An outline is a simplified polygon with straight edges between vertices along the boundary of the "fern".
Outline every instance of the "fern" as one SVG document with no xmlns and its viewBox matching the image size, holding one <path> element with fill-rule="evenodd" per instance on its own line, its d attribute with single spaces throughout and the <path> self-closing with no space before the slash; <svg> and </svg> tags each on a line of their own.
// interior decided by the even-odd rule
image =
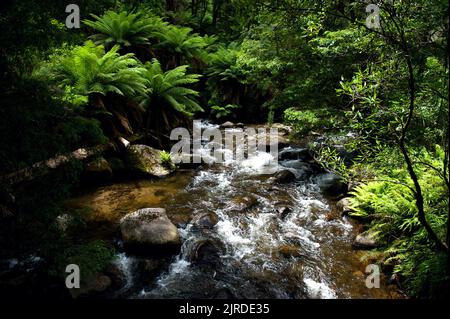
<svg viewBox="0 0 450 319">
<path fill-rule="evenodd" d="M 160 63 L 155 59 L 152 61 L 145 64 L 145 71 L 143 74 L 145 78 L 149 83 L 144 96 L 140 104 L 146 108 L 151 107 L 152 103 L 161 103 L 189 116 L 196 112 L 203 110 L 195 99 L 200 94 L 196 91 L 188 88 L 185 86 L 199 82 L 200 75 L 194 74 L 186 74 L 187 70 L 187 66 L 181 66 L 163 73 Z"/>
<path fill-rule="evenodd" d="M 84 20 L 83 22 L 98 32 L 90 38 L 97 44 L 103 45 L 107 48 L 116 45 L 127 47 L 150 44 L 149 39 L 166 28 L 168 24 L 158 17 L 145 15 L 143 12 L 132 13 L 125 11 L 117 13 L 113 11 L 108 11 L 102 16 L 91 15 L 96 20 Z"/>
<path fill-rule="evenodd" d="M 238 109 L 240 107 L 239 105 L 229 104 L 228 105 L 222 106 L 218 106 L 216 105 L 211 107 L 212 112 L 218 120 L 219 118 L 225 117 L 229 115 L 233 112 L 234 109 Z"/>
<path fill-rule="evenodd" d="M 192 34 L 192 29 L 187 27 L 170 26 L 165 29 L 154 34 L 159 40 L 157 47 L 165 51 L 173 56 L 173 60 L 169 63 L 173 68 L 180 65 L 188 60 L 196 59 L 201 61 L 205 59 L 205 47 L 211 44 L 214 39 L 209 37 L 205 39 L 197 34 Z"/>
<path fill-rule="evenodd" d="M 429 240 L 427 232 L 422 226 L 418 219 L 414 196 L 409 188 L 413 186 L 412 182 L 409 178 L 405 168 L 390 167 L 390 174 L 378 171 L 378 179 L 383 181 L 373 181 L 359 186 L 352 192 L 351 205 L 354 211 L 350 215 L 362 217 L 369 221 L 369 231 L 375 234 L 385 246 L 385 255 L 383 263 L 394 267 L 394 272 L 399 273 L 404 279 L 405 287 L 410 294 L 417 296 L 426 295 L 430 296 L 437 291 L 442 290 L 443 283 L 448 282 L 448 274 L 446 270 L 446 255 L 434 251 L 434 243 Z M 442 177 L 443 167 L 443 155 L 441 147 L 436 146 L 436 151 L 432 153 L 424 149 L 416 151 L 415 158 L 417 162 L 416 168 L 423 191 L 426 216 L 428 222 L 440 238 L 445 238 L 446 234 L 447 214 L 449 190 Z"/>
<path fill-rule="evenodd" d="M 207 84 L 209 89 L 212 93 L 210 104 L 214 105 L 231 104 L 239 105 L 242 93 L 243 92 L 247 91 L 246 85 L 247 81 L 247 73 L 239 62 L 239 58 L 241 55 L 239 44 L 232 43 L 226 47 L 220 46 L 215 52 L 209 53 L 208 58 L 208 67 L 207 71 L 208 79 Z"/>
<path fill-rule="evenodd" d="M 65 56 L 56 55 L 51 58 L 49 63 L 45 67 L 49 69 L 49 73 L 59 86 L 63 88 L 69 88 L 72 93 L 81 96 L 88 96 L 92 94 L 98 94 L 105 95 L 108 93 L 113 93 L 124 96 L 136 96 L 144 93 L 146 89 L 146 81 L 143 75 L 144 69 L 131 53 L 122 56 L 117 52 L 120 46 L 115 46 L 110 50 L 105 52 L 103 46 L 97 46 L 89 40 L 85 45 L 76 47 Z"/>
</svg>

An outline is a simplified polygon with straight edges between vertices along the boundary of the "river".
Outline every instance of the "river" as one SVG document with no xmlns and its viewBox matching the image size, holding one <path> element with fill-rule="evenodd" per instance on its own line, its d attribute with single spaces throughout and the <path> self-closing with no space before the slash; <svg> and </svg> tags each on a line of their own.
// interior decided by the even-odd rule
<svg viewBox="0 0 450 319">
<path fill-rule="evenodd" d="M 126 284 L 112 296 L 119 298 L 323 298 L 392 298 L 396 296 L 393 288 L 385 285 L 386 278 L 382 277 L 380 289 L 370 289 L 366 287 L 365 263 L 360 260 L 363 252 L 353 250 L 351 244 L 358 227 L 353 221 L 341 216 L 336 207 L 336 198 L 325 194 L 322 187 L 335 177 L 327 172 L 308 174 L 311 163 L 303 159 L 288 158 L 275 164 L 277 170 L 288 169 L 296 175 L 296 182 L 276 185 L 264 171 L 271 159 L 269 154 L 262 153 L 252 160 L 239 163 L 232 160 L 219 164 L 201 167 L 195 170 L 180 170 L 164 180 L 142 180 L 118 183 L 89 190 L 67 202 L 72 207 L 89 209 L 88 234 L 94 238 L 114 239 L 118 249 L 116 264 L 125 274 Z M 120 238 L 117 233 L 117 223 L 126 213 L 145 207 L 164 207 L 169 217 L 179 228 L 183 243 L 180 254 L 166 258 L 157 275 L 149 280 L 141 280 L 142 257 L 128 255 L 121 250 Z M 218 223 L 213 228 L 198 228 L 190 222 L 197 214 L 216 213 Z M 280 152 L 301 153 L 303 149 L 295 147 L 290 147 Z"/>
</svg>

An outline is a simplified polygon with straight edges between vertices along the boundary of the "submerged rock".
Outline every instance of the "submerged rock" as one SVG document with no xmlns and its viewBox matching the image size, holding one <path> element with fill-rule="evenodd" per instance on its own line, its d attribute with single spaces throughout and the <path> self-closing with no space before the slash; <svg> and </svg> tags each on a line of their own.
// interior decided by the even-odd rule
<svg viewBox="0 0 450 319">
<path fill-rule="evenodd" d="M 220 264 L 220 256 L 224 253 L 225 249 L 223 245 L 220 241 L 212 239 L 202 239 L 197 241 L 192 245 L 188 255 L 188 259 L 192 262 L 199 265 L 206 266 L 212 266 Z"/>
<path fill-rule="evenodd" d="M 274 176 L 273 181 L 274 183 L 283 184 L 291 183 L 291 182 L 295 181 L 296 177 L 294 173 L 288 170 L 284 170 L 277 172 Z"/>
<path fill-rule="evenodd" d="M 131 213 L 122 218 L 120 222 L 120 229 L 125 248 L 131 250 L 137 250 L 144 253 L 152 254 L 156 253 L 161 254 L 171 253 L 179 249 L 181 243 L 179 233 L 177 228 L 167 217 L 165 209 L 159 208 L 146 208 Z"/>
<path fill-rule="evenodd" d="M 280 246 L 278 251 L 283 257 L 288 258 L 292 258 L 290 257 L 296 258 L 304 256 L 300 253 L 300 252 L 298 248 L 292 245 L 285 244 L 285 245 Z"/>
<path fill-rule="evenodd" d="M 202 213 L 195 215 L 191 223 L 195 226 L 199 228 L 203 228 L 210 229 L 214 227 L 218 222 L 218 218 L 216 214 L 212 212 L 208 212 L 206 213 Z"/>
<path fill-rule="evenodd" d="M 127 163 L 130 170 L 135 174 L 145 176 L 164 177 L 172 173 L 173 169 L 168 168 L 167 166 L 162 163 L 161 156 L 161 151 L 145 145 L 133 145 L 127 149 Z"/>
<path fill-rule="evenodd" d="M 279 154 L 279 159 L 282 160 L 294 160 L 311 161 L 313 160 L 313 156 L 309 150 L 305 148 L 301 149 L 296 149 L 290 148 L 292 149 L 288 149 L 282 150 Z"/>
<path fill-rule="evenodd" d="M 352 245 L 354 249 L 372 249 L 378 247 L 379 247 L 379 243 L 377 240 L 376 236 L 371 233 L 367 231 L 358 235 L 357 235 Z"/>
<path fill-rule="evenodd" d="M 81 284 L 79 289 L 70 289 L 71 294 L 74 299 L 83 298 L 90 298 L 98 296 L 107 291 L 112 285 L 112 281 L 110 277 L 99 273 L 89 277 L 84 284 Z"/>
<path fill-rule="evenodd" d="M 281 207 L 276 208 L 276 210 L 280 218 L 283 220 L 292 212 L 292 209 L 288 207 L 283 206 Z"/>
<path fill-rule="evenodd" d="M 139 262 L 140 276 L 140 281 L 144 284 L 148 284 L 154 280 L 159 274 L 161 270 L 163 265 L 163 261 L 159 259 L 144 259 Z"/>
<path fill-rule="evenodd" d="M 243 212 L 249 209 L 258 204 L 258 201 L 256 197 L 252 195 L 248 195 L 250 196 L 239 196 L 233 199 L 229 206 L 228 206 L 226 210 L 231 211 L 239 212 Z"/>
</svg>

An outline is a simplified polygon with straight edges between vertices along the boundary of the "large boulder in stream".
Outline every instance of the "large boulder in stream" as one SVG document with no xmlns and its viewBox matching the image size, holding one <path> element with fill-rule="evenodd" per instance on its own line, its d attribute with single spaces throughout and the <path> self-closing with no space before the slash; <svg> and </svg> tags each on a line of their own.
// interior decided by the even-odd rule
<svg viewBox="0 0 450 319">
<path fill-rule="evenodd" d="M 318 185 L 323 193 L 326 195 L 331 196 L 337 196 L 343 194 L 345 194 L 348 190 L 348 185 L 342 181 L 342 179 L 338 176 L 332 173 L 328 173 L 321 175 L 317 180 Z"/>
<path fill-rule="evenodd" d="M 226 209 L 228 211 L 233 212 L 242 213 L 252 208 L 258 204 L 258 199 L 254 196 L 250 194 L 251 195 L 242 196 L 238 196 L 233 199 L 229 204 Z"/>
<path fill-rule="evenodd" d="M 179 233 L 177 228 L 167 217 L 165 209 L 159 208 L 144 208 L 127 215 L 120 220 L 120 229 L 125 249 L 145 254 L 154 254 L 161 255 L 177 252 L 181 244 Z"/>
<path fill-rule="evenodd" d="M 128 166 L 132 173 L 142 176 L 164 177 L 172 173 L 173 169 L 162 163 L 161 156 L 161 151 L 145 145 L 131 145 L 127 150 L 127 162 Z"/>
</svg>

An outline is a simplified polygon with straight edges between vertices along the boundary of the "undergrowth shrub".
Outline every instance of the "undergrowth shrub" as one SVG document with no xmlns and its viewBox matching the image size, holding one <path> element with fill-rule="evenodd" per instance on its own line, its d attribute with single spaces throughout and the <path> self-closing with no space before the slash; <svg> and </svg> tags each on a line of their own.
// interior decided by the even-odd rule
<svg viewBox="0 0 450 319">
<path fill-rule="evenodd" d="M 449 275 L 447 269 L 447 255 L 436 250 L 425 229 L 419 221 L 414 196 L 411 190 L 413 183 L 409 177 L 405 167 L 395 168 L 391 167 L 389 171 L 384 172 L 380 169 L 375 180 L 356 187 L 352 193 L 351 204 L 354 211 L 350 214 L 364 219 L 368 222 L 368 230 L 376 236 L 382 245 L 384 252 L 380 261 L 386 266 L 392 268 L 394 272 L 400 275 L 407 293 L 413 296 L 443 297 L 448 291 Z M 449 189 L 441 176 L 443 169 L 444 151 L 437 145 L 434 153 L 423 149 L 415 152 L 416 169 L 423 192 L 425 213 L 428 222 L 440 239 L 445 240 L 448 214 Z"/>
</svg>

